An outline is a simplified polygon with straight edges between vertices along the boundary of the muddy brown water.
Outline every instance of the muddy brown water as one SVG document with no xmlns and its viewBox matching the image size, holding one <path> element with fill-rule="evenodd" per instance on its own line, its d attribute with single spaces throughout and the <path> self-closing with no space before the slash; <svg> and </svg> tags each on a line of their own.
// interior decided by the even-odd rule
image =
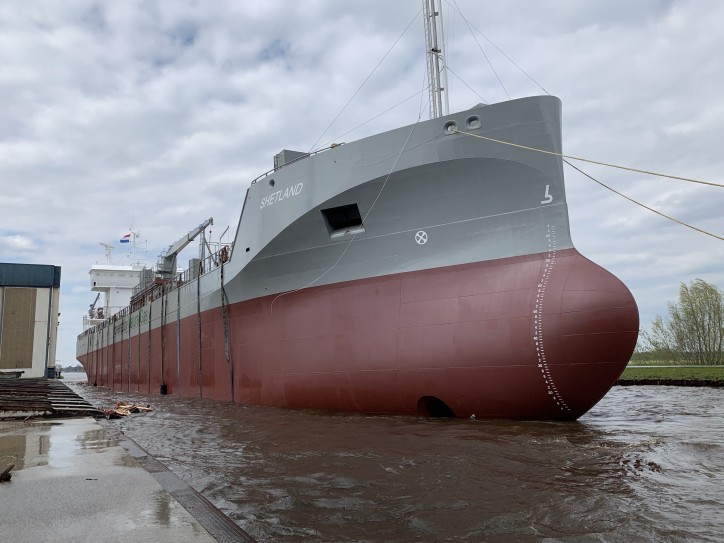
<svg viewBox="0 0 724 543">
<path fill-rule="evenodd" d="M 659 387 L 616 387 L 592 410 L 576 423 L 556 423 L 434 419 L 307 412 L 217 402 L 115 392 L 68 381 L 69 385 L 96 406 L 109 406 L 119 400 L 151 404 L 155 412 L 116 420 L 112 423 L 204 495 L 258 541 L 536 541 L 607 542 L 724 541 L 724 390 L 711 388 Z"/>
</svg>

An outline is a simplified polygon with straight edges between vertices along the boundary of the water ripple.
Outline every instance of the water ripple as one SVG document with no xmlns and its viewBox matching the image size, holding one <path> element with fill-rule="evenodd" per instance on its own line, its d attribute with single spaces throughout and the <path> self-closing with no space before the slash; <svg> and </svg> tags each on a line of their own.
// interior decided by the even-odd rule
<svg viewBox="0 0 724 543">
<path fill-rule="evenodd" d="M 109 405 L 120 399 L 152 404 L 156 411 L 115 422 L 123 431 L 199 491 L 253 536 L 262 541 L 608 541 L 720 541 L 724 530 L 724 390 L 669 387 L 616 387 L 578 423 L 440 420 L 293 411 L 178 398 L 117 393 L 75 385 L 81 394 L 97 405 Z"/>
</svg>

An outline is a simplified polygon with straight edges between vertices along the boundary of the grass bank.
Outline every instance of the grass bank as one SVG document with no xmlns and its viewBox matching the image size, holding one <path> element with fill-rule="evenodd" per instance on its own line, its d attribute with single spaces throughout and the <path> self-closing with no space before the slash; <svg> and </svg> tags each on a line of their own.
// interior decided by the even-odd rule
<svg viewBox="0 0 724 543">
<path fill-rule="evenodd" d="M 629 365 L 618 380 L 623 384 L 630 382 L 657 380 L 662 381 L 699 381 L 707 384 L 724 383 L 724 366 L 661 366 L 647 367 L 633 366 Z"/>
</svg>

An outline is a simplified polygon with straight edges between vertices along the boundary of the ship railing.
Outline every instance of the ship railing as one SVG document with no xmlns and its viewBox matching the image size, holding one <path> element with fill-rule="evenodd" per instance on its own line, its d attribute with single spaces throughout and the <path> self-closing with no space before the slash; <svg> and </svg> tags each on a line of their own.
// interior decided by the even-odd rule
<svg viewBox="0 0 724 543">
<path fill-rule="evenodd" d="M 224 246 L 204 259 L 198 261 L 197 265 L 184 271 L 170 279 L 161 279 L 157 278 L 144 284 L 134 287 L 129 305 L 121 308 L 110 308 L 112 315 L 101 320 L 85 315 L 83 321 L 84 329 L 88 323 L 89 328 L 77 336 L 79 340 L 95 331 L 104 329 L 114 322 L 123 318 L 140 309 L 153 301 L 171 293 L 182 286 L 216 269 L 223 263 L 227 262 L 233 248 L 233 243 Z"/>
<path fill-rule="evenodd" d="M 284 167 L 307 158 L 328 150 L 339 146 L 345 143 L 333 143 L 327 147 L 314 151 L 307 153 L 284 164 L 280 167 Z M 272 169 L 260 175 L 251 182 L 252 185 L 256 183 L 270 174 L 278 170 L 280 168 L 272 168 Z"/>
<path fill-rule="evenodd" d="M 109 317 L 114 315 L 122 311 L 126 306 L 110 306 L 108 307 L 101 307 L 89 310 L 88 315 L 84 316 L 84 321 L 95 321 L 97 320 L 102 321 Z"/>
<path fill-rule="evenodd" d="M 83 326 L 84 330 L 88 329 L 89 327 L 94 326 L 101 323 L 105 319 L 100 319 L 96 317 L 90 317 L 86 315 L 86 316 L 83 317 Z"/>
</svg>

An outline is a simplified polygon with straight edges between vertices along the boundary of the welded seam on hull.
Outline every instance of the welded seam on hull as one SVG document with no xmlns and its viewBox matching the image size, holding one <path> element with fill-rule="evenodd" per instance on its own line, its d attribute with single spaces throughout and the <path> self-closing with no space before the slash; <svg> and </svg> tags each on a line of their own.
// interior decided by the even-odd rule
<svg viewBox="0 0 724 543">
<path fill-rule="evenodd" d="M 177 297 L 176 320 L 176 342 L 177 374 L 177 394 L 179 398 L 181 394 L 181 365 L 180 352 L 181 354 L 180 345 L 180 329 L 181 299 L 180 297 L 181 289 L 177 287 Z"/>
<path fill-rule="evenodd" d="M 138 324 L 137 339 L 137 373 L 138 377 L 136 385 L 136 391 L 140 393 L 141 375 L 141 320 L 139 317 L 137 320 Z"/>
<path fill-rule="evenodd" d="M 229 380 L 231 400 L 233 403 L 234 397 L 233 364 L 231 350 L 230 335 L 228 313 L 228 296 L 227 298 L 224 282 L 224 262 L 222 259 L 220 267 L 220 283 L 221 303 L 224 338 L 225 361 L 226 360 L 229 372 Z"/>
<path fill-rule="evenodd" d="M 548 224 L 546 235 L 548 246 L 543 268 L 537 285 L 536 300 L 534 310 L 534 333 L 533 337 L 535 344 L 538 363 L 537 364 L 546 386 L 548 395 L 553 399 L 561 411 L 570 411 L 570 408 L 563 399 L 553 380 L 546 357 L 543 336 L 543 325 L 542 327 L 543 316 L 542 307 L 546 289 L 553 269 L 556 263 L 557 249 L 556 231 L 554 225 Z"/>
<path fill-rule="evenodd" d="M 201 317 L 200 292 L 200 273 L 196 280 L 196 290 L 197 298 L 196 302 L 197 316 L 197 337 L 198 359 L 198 368 L 197 375 L 199 386 L 199 398 L 203 398 L 202 360 Z"/>
<path fill-rule="evenodd" d="M 115 381 L 116 357 L 115 343 L 116 329 L 116 322 L 115 318 L 112 322 L 112 326 L 110 330 L 110 335 L 111 337 L 108 343 L 108 347 L 110 348 L 110 369 L 111 367 L 110 387 L 108 387 L 112 390 L 114 389 Z"/>
<path fill-rule="evenodd" d="M 128 356 L 127 375 L 128 389 L 129 393 L 131 389 L 131 374 L 132 360 L 131 329 L 131 322 L 129 318 L 128 323 Z"/>
</svg>

